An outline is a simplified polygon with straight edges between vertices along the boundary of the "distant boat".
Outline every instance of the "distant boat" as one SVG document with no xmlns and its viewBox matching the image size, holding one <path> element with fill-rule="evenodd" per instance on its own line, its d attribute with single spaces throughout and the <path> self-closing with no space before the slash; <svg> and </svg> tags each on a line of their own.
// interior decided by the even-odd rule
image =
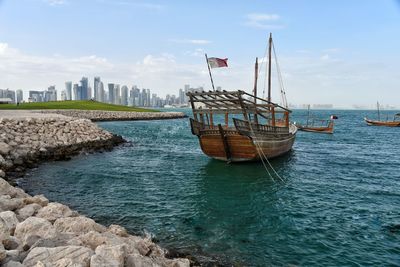
<svg viewBox="0 0 400 267">
<path fill-rule="evenodd" d="M 308 113 L 306 125 L 296 124 L 297 128 L 301 131 L 320 133 L 333 134 L 334 126 L 334 120 L 338 118 L 337 116 L 333 115 L 331 116 L 329 120 L 314 119 L 310 118 L 310 105 L 308 105 Z"/>
<path fill-rule="evenodd" d="M 382 120 L 381 121 L 380 110 L 379 102 L 377 102 L 377 108 L 378 116 L 378 120 L 374 120 L 368 119 L 366 116 L 364 119 L 368 126 L 379 126 L 396 127 L 400 127 L 400 113 L 395 114 L 392 121 L 390 121 L 389 122 L 388 117 L 386 121 Z"/>
<path fill-rule="evenodd" d="M 269 45 L 268 99 L 258 98 L 257 93 L 258 63 L 256 58 L 255 71 L 255 81 L 253 95 L 240 90 L 234 91 L 188 92 L 189 102 L 192 108 L 194 118 L 190 119 L 192 133 L 198 137 L 201 149 L 208 156 L 219 160 L 231 162 L 254 161 L 276 157 L 286 153 L 291 150 L 296 137 L 297 127 L 289 122 L 289 114 L 292 112 L 287 108 L 271 102 L 271 59 L 272 37 L 270 34 Z M 221 61 L 221 66 L 227 66 L 226 60 L 216 59 Z M 206 54 L 207 63 L 210 68 L 209 61 Z M 281 87 L 281 93 L 285 91 Z M 210 76 L 212 82 L 211 71 Z"/>
</svg>

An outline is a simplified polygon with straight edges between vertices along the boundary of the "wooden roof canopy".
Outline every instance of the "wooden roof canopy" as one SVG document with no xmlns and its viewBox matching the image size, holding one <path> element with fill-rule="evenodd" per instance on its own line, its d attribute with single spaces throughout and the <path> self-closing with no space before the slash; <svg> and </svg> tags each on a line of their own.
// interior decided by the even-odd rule
<svg viewBox="0 0 400 267">
<path fill-rule="evenodd" d="M 185 95 L 189 96 L 189 101 L 192 105 L 193 113 L 208 113 L 223 114 L 227 113 L 234 114 L 251 113 L 255 114 L 270 113 L 272 109 L 276 113 L 280 113 L 291 112 L 291 110 L 274 103 L 240 90 L 236 91 L 224 91 L 194 92 L 189 92 Z M 196 107 L 195 103 L 199 103 L 203 106 Z"/>
</svg>

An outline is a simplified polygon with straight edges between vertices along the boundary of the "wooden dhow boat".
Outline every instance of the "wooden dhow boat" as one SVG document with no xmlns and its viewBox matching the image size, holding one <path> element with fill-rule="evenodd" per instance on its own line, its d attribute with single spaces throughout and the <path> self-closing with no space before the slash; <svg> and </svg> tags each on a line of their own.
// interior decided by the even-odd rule
<svg viewBox="0 0 400 267">
<path fill-rule="evenodd" d="M 392 121 L 389 121 L 388 119 L 385 121 L 380 119 L 380 109 L 379 102 L 377 102 L 377 108 L 378 116 L 378 120 L 374 120 L 368 119 L 366 116 L 364 119 L 368 126 L 379 126 L 396 127 L 400 127 L 400 113 L 395 114 Z"/>
<path fill-rule="evenodd" d="M 305 125 L 303 125 L 296 123 L 298 130 L 303 131 L 317 133 L 333 134 L 334 126 L 334 120 L 337 119 L 337 116 L 332 115 L 329 120 L 315 119 L 310 117 L 310 106 L 308 106 L 308 112 L 307 121 Z"/>
<path fill-rule="evenodd" d="M 193 113 L 193 118 L 190 118 L 190 122 L 192 133 L 198 137 L 201 149 L 207 155 L 215 159 L 232 162 L 255 161 L 277 157 L 290 151 L 295 140 L 297 129 L 295 125 L 290 123 L 290 117 L 291 110 L 275 103 L 271 102 L 271 57 L 272 37 L 270 34 L 269 45 L 268 93 L 268 99 L 258 98 L 257 92 L 258 62 L 256 58 L 254 94 L 250 94 L 240 90 L 236 91 L 228 91 L 188 92 L 187 94 Z"/>
</svg>

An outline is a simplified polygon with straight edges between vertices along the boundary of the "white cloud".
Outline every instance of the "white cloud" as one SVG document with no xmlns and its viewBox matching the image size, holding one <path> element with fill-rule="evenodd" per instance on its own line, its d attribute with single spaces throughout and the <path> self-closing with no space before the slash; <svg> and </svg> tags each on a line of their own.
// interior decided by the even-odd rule
<svg viewBox="0 0 400 267">
<path fill-rule="evenodd" d="M 202 39 L 172 39 L 169 41 L 176 43 L 189 44 L 204 45 L 212 43 L 213 42 L 208 40 Z"/>
<path fill-rule="evenodd" d="M 251 27 L 265 29 L 280 29 L 284 27 L 281 23 L 278 23 L 279 19 L 280 21 L 280 16 L 276 14 L 270 14 L 256 13 L 246 14 L 246 20 L 245 25 Z"/>
<path fill-rule="evenodd" d="M 105 4 L 108 4 L 120 6 L 128 6 L 132 7 L 148 9 L 149 10 L 160 11 L 166 8 L 165 7 L 164 5 L 163 5 L 151 3 L 144 1 L 137 1 L 135 0 L 131 1 L 127 1 L 109 0 L 97 0 L 97 2 Z"/>
<path fill-rule="evenodd" d="M 67 1 L 65 0 L 42 0 L 46 3 L 52 6 L 63 5 L 67 3 Z"/>
</svg>

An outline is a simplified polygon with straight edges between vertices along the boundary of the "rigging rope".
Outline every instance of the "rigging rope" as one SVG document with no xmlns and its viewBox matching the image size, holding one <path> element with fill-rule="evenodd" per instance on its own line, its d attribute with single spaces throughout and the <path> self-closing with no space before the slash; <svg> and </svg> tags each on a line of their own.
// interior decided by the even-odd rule
<svg viewBox="0 0 400 267">
<path fill-rule="evenodd" d="M 272 165 L 265 154 L 257 140 L 256 141 L 257 137 L 253 129 L 251 121 L 248 121 L 250 129 L 253 135 L 253 143 L 255 144 L 257 153 L 258 153 L 265 169 L 270 177 L 274 180 L 275 180 L 269 171 L 264 161 L 266 161 L 273 172 L 283 183 L 284 181 L 284 180 L 276 171 L 273 167 Z"/>
<path fill-rule="evenodd" d="M 284 86 L 282 76 L 279 65 L 275 48 L 274 44 L 272 41 L 272 45 L 274 56 L 277 69 L 278 82 L 280 87 L 281 95 L 282 107 L 283 105 L 286 109 L 288 107 L 287 102 L 287 100 Z"/>
</svg>

